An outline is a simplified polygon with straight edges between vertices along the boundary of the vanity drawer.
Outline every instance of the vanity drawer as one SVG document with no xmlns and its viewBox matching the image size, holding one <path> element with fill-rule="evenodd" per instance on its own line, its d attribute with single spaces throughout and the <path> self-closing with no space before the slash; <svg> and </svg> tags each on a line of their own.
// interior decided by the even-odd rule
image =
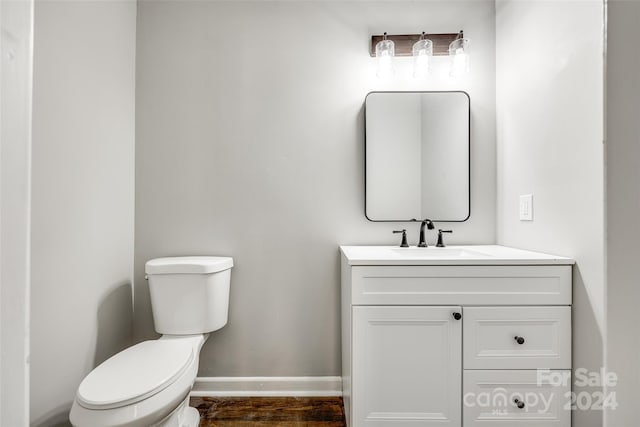
<svg viewBox="0 0 640 427">
<path fill-rule="evenodd" d="M 351 297 L 353 305 L 571 305 L 571 265 L 486 266 L 352 266 L 351 271 Z"/>
<path fill-rule="evenodd" d="M 465 370 L 463 376 L 463 426 L 468 427 L 476 426 L 507 427 L 521 426 L 534 427 L 571 427 L 570 392 L 570 380 L 562 384 L 552 384 L 545 380 L 544 375 L 538 382 L 538 373 L 534 370 L 503 370 L 499 371 L 483 370 Z M 563 374 L 570 378 L 570 371 L 550 371 L 556 374 Z M 521 402 L 519 407 L 515 400 Z"/>
<path fill-rule="evenodd" d="M 463 321 L 464 369 L 571 369 L 571 307 L 464 307 L 463 312 Z"/>
</svg>

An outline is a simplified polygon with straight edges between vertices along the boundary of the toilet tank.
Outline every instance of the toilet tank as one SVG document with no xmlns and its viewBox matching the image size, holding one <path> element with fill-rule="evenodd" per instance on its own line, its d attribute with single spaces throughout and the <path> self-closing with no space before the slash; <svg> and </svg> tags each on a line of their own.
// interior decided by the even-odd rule
<svg viewBox="0 0 640 427">
<path fill-rule="evenodd" d="M 160 334 L 171 335 L 183 335 L 213 332 L 223 327 L 228 321 L 230 274 L 233 263 L 232 257 L 191 256 L 187 257 L 171 257 L 152 259 L 145 264 L 145 272 L 148 279 L 155 330 Z"/>
</svg>

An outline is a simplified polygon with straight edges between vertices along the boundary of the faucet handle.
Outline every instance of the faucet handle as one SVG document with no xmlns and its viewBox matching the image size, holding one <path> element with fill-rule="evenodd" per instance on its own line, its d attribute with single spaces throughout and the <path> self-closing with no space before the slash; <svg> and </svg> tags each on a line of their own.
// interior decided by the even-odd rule
<svg viewBox="0 0 640 427">
<path fill-rule="evenodd" d="M 442 234 L 445 233 L 453 233 L 453 230 L 446 230 L 438 229 L 438 238 L 437 242 L 436 247 L 444 247 L 446 246 L 443 241 L 443 238 Z"/>
<path fill-rule="evenodd" d="M 406 229 L 401 229 L 403 230 L 394 230 L 393 232 L 394 234 L 401 233 L 402 233 L 402 243 L 401 241 L 400 247 L 409 247 L 408 242 L 407 244 Z"/>
</svg>

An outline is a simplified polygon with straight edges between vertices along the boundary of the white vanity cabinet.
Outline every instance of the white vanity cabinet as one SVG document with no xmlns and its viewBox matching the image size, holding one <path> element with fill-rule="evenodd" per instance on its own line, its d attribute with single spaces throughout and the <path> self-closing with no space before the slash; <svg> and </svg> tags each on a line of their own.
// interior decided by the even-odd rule
<svg viewBox="0 0 640 427">
<path fill-rule="evenodd" d="M 408 249 L 404 252 L 388 247 L 353 247 L 342 247 L 342 370 L 345 411 L 348 427 L 461 426 L 485 426 L 570 427 L 571 415 L 564 405 L 569 402 L 570 380 L 562 384 L 549 382 L 549 378 L 571 377 L 571 272 L 573 261 L 566 258 L 495 246 Z"/>
</svg>

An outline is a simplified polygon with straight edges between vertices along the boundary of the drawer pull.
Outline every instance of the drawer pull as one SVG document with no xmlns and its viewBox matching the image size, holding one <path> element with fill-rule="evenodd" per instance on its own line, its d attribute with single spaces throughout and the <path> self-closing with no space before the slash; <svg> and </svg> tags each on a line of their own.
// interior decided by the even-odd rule
<svg viewBox="0 0 640 427">
<path fill-rule="evenodd" d="M 516 342 L 520 345 L 522 345 L 526 342 L 525 341 L 524 337 L 516 336 L 514 338 Z"/>
<path fill-rule="evenodd" d="M 514 402 L 517 407 L 517 408 L 522 409 L 525 407 L 525 403 L 517 398 L 513 400 L 515 401 Z"/>
<path fill-rule="evenodd" d="M 462 314 L 458 312 L 454 312 L 453 315 L 454 319 L 456 320 L 460 320 L 462 318 Z"/>
</svg>

